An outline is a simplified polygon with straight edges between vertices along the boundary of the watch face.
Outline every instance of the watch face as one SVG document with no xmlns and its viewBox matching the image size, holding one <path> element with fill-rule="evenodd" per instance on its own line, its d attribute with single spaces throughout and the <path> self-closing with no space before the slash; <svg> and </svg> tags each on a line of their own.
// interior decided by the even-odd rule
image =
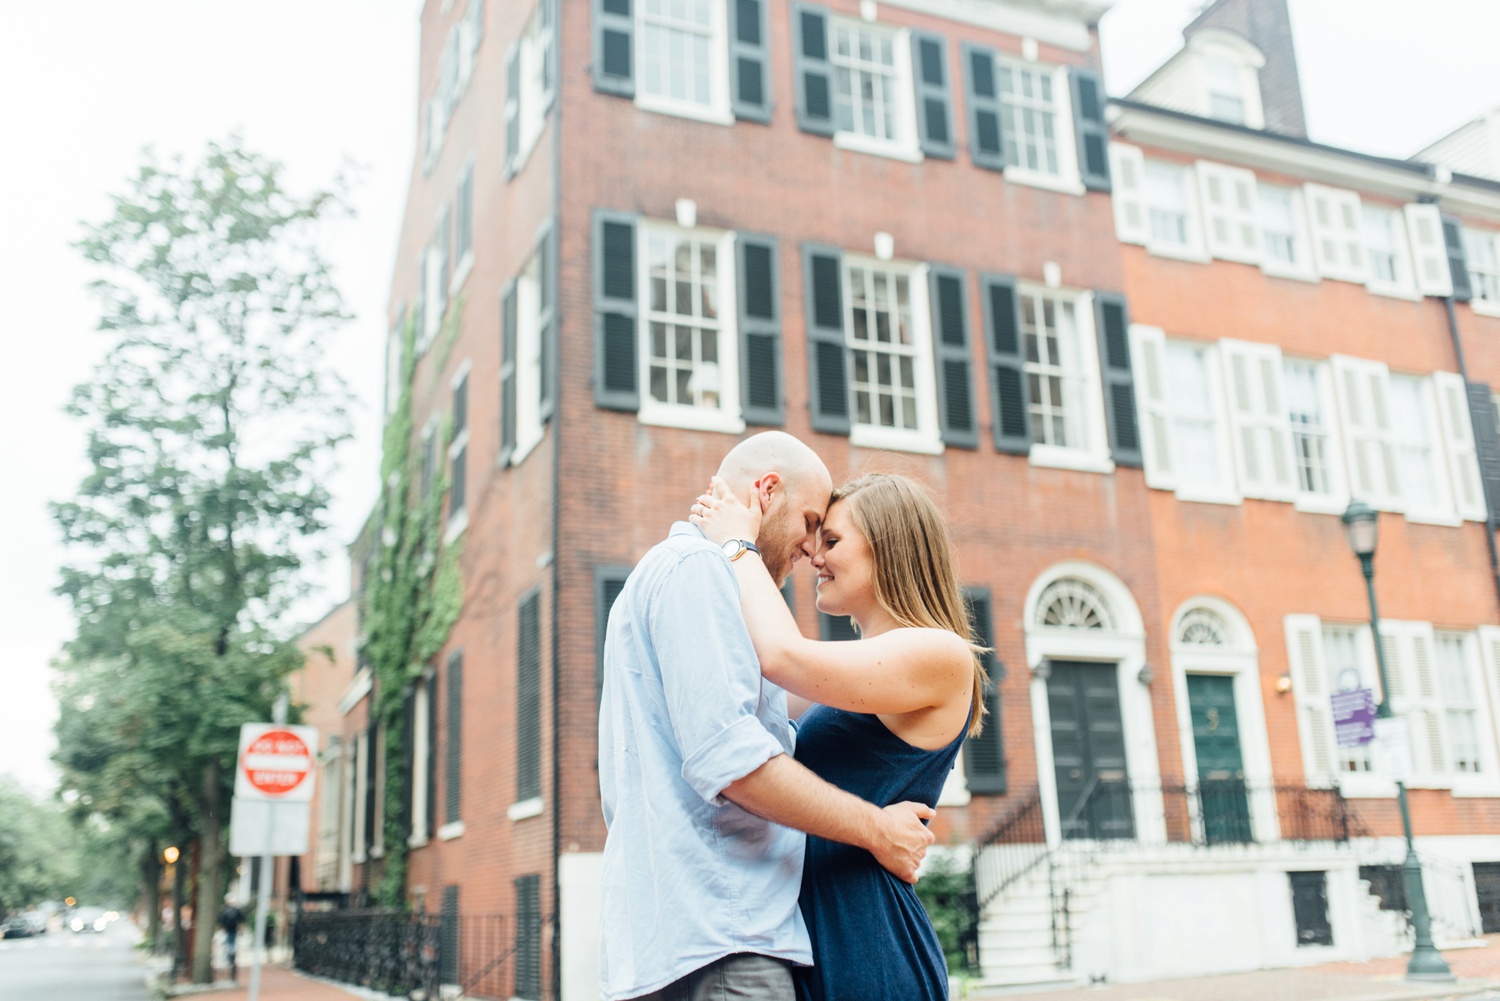
<svg viewBox="0 0 1500 1001">
<path fill-rule="evenodd" d="M 744 547 L 742 541 L 735 539 L 725 541 L 721 546 L 721 549 L 726 555 L 732 558 L 738 554 Z"/>
</svg>

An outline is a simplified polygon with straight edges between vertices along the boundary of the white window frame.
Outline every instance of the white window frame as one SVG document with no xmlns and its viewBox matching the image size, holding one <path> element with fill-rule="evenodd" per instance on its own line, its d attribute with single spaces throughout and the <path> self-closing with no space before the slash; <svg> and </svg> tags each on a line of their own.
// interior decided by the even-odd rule
<svg viewBox="0 0 1500 1001">
<path fill-rule="evenodd" d="M 1480 771 L 1476 772 L 1461 772 L 1452 767 L 1454 760 L 1453 745 L 1448 741 L 1446 748 L 1452 794 L 1456 797 L 1500 796 L 1500 763 L 1496 751 L 1495 717 L 1491 711 L 1481 649 L 1485 637 L 1484 633 L 1453 630 L 1434 631 L 1434 666 L 1444 714 L 1453 711 L 1442 677 L 1440 645 L 1443 639 L 1457 640 L 1461 647 L 1462 664 L 1472 701 L 1465 709 L 1472 709 L 1475 716 Z M 1445 724 L 1442 731 L 1446 736 L 1450 731 Z"/>
<path fill-rule="evenodd" d="M 1437 205 L 1428 203 L 1408 203 L 1402 207 L 1411 252 L 1413 276 L 1416 288 L 1420 294 L 1441 297 L 1451 296 L 1453 292 L 1450 267 L 1440 211 Z"/>
<path fill-rule="evenodd" d="M 528 160 L 545 129 L 547 117 L 555 100 L 556 84 L 556 28 L 550 21 L 553 0 L 538 0 L 513 48 L 513 56 L 520 60 L 519 73 L 520 81 L 519 94 L 506 96 L 505 115 L 517 117 L 518 148 L 514 151 L 509 167 L 511 174 L 519 173 Z"/>
<path fill-rule="evenodd" d="M 1408 521 L 1457 527 L 1462 521 L 1455 508 L 1449 463 L 1443 441 L 1443 428 L 1433 384 L 1430 378 L 1393 373 L 1391 377 L 1392 423 L 1392 440 L 1396 450 L 1399 483 L 1404 484 L 1410 481 L 1402 469 L 1403 455 L 1415 446 L 1425 450 L 1425 464 L 1434 494 L 1433 498 L 1420 506 L 1412 493 L 1403 491 L 1402 506 Z M 1418 442 L 1406 436 L 1411 429 L 1409 423 L 1396 418 L 1394 411 L 1396 395 L 1415 390 L 1417 408 L 1424 425 L 1425 441 Z"/>
<path fill-rule="evenodd" d="M 412 768 L 410 796 L 411 835 L 408 841 L 409 848 L 421 848 L 429 841 L 425 834 L 430 825 L 427 813 L 430 739 L 429 734 L 429 702 L 431 697 L 430 676 L 425 674 L 413 685 Z"/>
<path fill-rule="evenodd" d="M 1037 297 L 1071 305 L 1077 339 L 1078 371 L 1074 377 L 1079 385 L 1078 401 L 1080 406 L 1075 425 L 1082 433 L 1084 444 L 1076 446 L 1059 446 L 1033 441 L 1029 451 L 1030 462 L 1037 466 L 1110 474 L 1115 467 L 1109 445 L 1103 405 L 1103 396 L 1093 293 L 1088 291 L 1052 288 L 1031 283 L 1020 283 L 1016 295 Z M 1023 363 L 1023 379 L 1028 377 L 1024 367 Z M 1028 412 L 1031 405 L 1028 392 Z"/>
<path fill-rule="evenodd" d="M 838 148 L 911 162 L 921 162 L 924 158 L 919 143 L 910 29 L 882 25 L 869 21 L 834 16 L 830 18 L 828 28 L 828 53 L 832 76 L 830 80 L 831 100 L 836 103 L 836 79 L 839 66 L 835 53 L 835 32 L 841 27 L 858 31 L 883 33 L 891 38 L 894 71 L 893 98 L 896 104 L 893 113 L 893 119 L 899 134 L 893 138 L 881 139 L 858 132 L 839 129 L 835 110 L 833 142 Z"/>
<path fill-rule="evenodd" d="M 1488 521 L 1488 511 L 1477 454 L 1477 449 L 1465 382 L 1459 374 L 1446 372 L 1434 372 L 1431 378 L 1441 442 L 1452 484 L 1452 492 L 1459 516 L 1465 520 L 1483 522 Z"/>
<path fill-rule="evenodd" d="M 376 784 L 374 791 L 374 830 L 371 834 L 372 844 L 369 857 L 378 859 L 385 855 L 384 807 L 385 803 L 387 757 L 386 752 L 386 739 L 387 731 L 384 726 L 379 726 L 375 728 L 376 737 L 375 746 Z"/>
<path fill-rule="evenodd" d="M 1336 394 L 1331 366 L 1326 362 L 1283 357 L 1283 365 L 1309 366 L 1314 379 L 1324 444 L 1324 460 L 1329 490 L 1326 494 L 1302 489 L 1300 475 L 1296 475 L 1296 508 L 1304 512 L 1340 515 L 1347 509 L 1350 498 Z M 1290 420 L 1290 392 L 1286 393 L 1289 426 L 1293 441 L 1293 458 L 1296 462 L 1296 437 L 1300 424 Z M 1283 385 L 1289 381 L 1283 372 Z"/>
<path fill-rule="evenodd" d="M 1395 783 L 1373 771 L 1345 771 L 1340 764 L 1342 750 L 1336 744 L 1330 698 L 1336 688 L 1326 662 L 1325 628 L 1351 628 L 1355 630 L 1356 654 L 1360 661 L 1355 665 L 1361 686 L 1370 688 L 1378 704 L 1381 696 L 1373 637 L 1367 624 L 1324 623 L 1317 615 L 1289 614 L 1283 621 L 1305 780 L 1313 788 L 1338 787 L 1347 798 L 1394 798 L 1396 790 Z"/>
<path fill-rule="evenodd" d="M 1174 425 L 1180 415 L 1174 412 L 1168 361 L 1168 340 L 1161 328 L 1132 323 L 1131 332 L 1133 370 L 1137 373 L 1137 395 L 1146 483 L 1152 488 L 1174 491 L 1180 500 L 1205 503 L 1236 504 L 1241 502 L 1237 479 L 1235 454 L 1231 440 L 1219 351 L 1216 344 L 1172 338 L 1202 352 L 1206 384 L 1215 424 L 1214 436 L 1221 464 L 1218 484 L 1184 484 L 1177 473 L 1178 460 L 1175 454 Z"/>
<path fill-rule="evenodd" d="M 732 231 L 719 231 L 702 228 L 689 229 L 662 221 L 648 220 L 637 226 L 638 298 L 640 305 L 637 333 L 638 384 L 642 387 L 638 418 L 644 424 L 737 434 L 746 430 L 740 403 L 738 299 L 735 235 Z M 676 239 L 685 237 L 715 244 L 719 290 L 719 406 L 717 410 L 655 401 L 650 391 L 651 327 L 651 292 L 650 241 L 653 235 Z"/>
<path fill-rule="evenodd" d="M 1250 170 L 1201 160 L 1196 163 L 1198 189 L 1202 198 L 1204 235 L 1209 253 L 1216 258 L 1258 265 L 1262 258 L 1261 230 L 1256 175 Z"/>
<path fill-rule="evenodd" d="M 1305 196 L 1303 188 L 1278 185 L 1259 184 L 1257 190 L 1257 210 L 1261 232 L 1262 257 L 1260 262 L 1263 272 L 1273 276 L 1315 282 L 1319 280 L 1311 243 Z M 1287 194 L 1291 219 L 1294 262 L 1287 264 L 1271 254 L 1265 234 L 1266 229 L 1264 201 L 1270 192 L 1281 192 Z"/>
<path fill-rule="evenodd" d="M 1345 457 L 1350 495 L 1380 510 L 1399 512 L 1403 510 L 1390 423 L 1389 395 L 1389 371 L 1385 363 L 1336 355 L 1330 359 Z M 1368 481 L 1362 480 L 1361 469 L 1368 473 Z"/>
<path fill-rule="evenodd" d="M 852 362 L 850 366 L 850 443 L 858 447 L 935 454 L 943 452 L 937 405 L 930 304 L 928 294 L 928 267 L 924 264 L 902 261 L 884 261 L 871 256 L 844 254 L 840 272 L 845 354 L 849 357 L 854 350 L 865 350 L 853 341 L 853 300 L 848 272 L 853 266 L 905 277 L 908 283 L 912 333 L 912 350 L 918 427 L 914 429 L 893 428 L 859 423 L 853 397 Z"/>
<path fill-rule="evenodd" d="M 368 792 L 368 782 L 367 761 L 370 753 L 369 740 L 369 732 L 368 727 L 357 735 L 353 748 L 354 771 L 353 776 L 353 808 L 351 829 L 351 857 L 354 863 L 361 864 L 367 862 L 369 857 L 365 849 L 366 835 L 366 813 L 364 805 Z"/>
<path fill-rule="evenodd" d="M 1112 141 L 1108 146 L 1112 185 L 1111 199 L 1114 215 L 1117 240 L 1149 247 L 1150 228 L 1145 195 L 1145 176 L 1144 155 L 1140 147 Z"/>
<path fill-rule="evenodd" d="M 1466 265 L 1473 296 L 1469 304 L 1473 311 L 1482 315 L 1500 317 L 1500 232 L 1475 229 L 1466 225 L 1461 227 L 1461 237 L 1465 253 Z M 1493 297 L 1484 296 L 1486 283 L 1493 286 Z M 1487 259 L 1481 262 L 1476 260 L 1482 253 Z"/>
<path fill-rule="evenodd" d="M 464 506 L 454 513 L 451 509 L 452 499 L 450 495 L 450 513 L 444 535 L 445 544 L 450 543 L 464 531 L 469 521 L 470 498 L 472 493 L 469 483 L 473 465 L 467 462 L 467 450 L 470 438 L 469 431 L 472 421 L 471 393 L 465 392 L 465 418 L 463 428 L 455 433 L 447 449 L 448 473 L 451 489 L 452 465 L 462 453 L 466 459 Z M 450 390 L 454 393 L 468 381 L 471 370 L 471 361 L 465 360 L 459 367 L 450 383 Z"/>
<path fill-rule="evenodd" d="M 442 326 L 448 303 L 447 288 L 442 279 L 449 253 L 447 242 L 450 207 L 445 204 L 439 212 L 434 225 L 434 234 L 422 259 L 424 268 L 423 325 L 419 333 L 420 345 L 418 353 L 422 354 L 433 344 Z"/>
<path fill-rule="evenodd" d="M 1365 256 L 1367 268 L 1367 288 L 1374 294 L 1413 300 L 1422 298 L 1416 289 L 1403 212 L 1399 208 L 1365 202 L 1361 207 L 1361 216 L 1365 238 Z M 1393 260 L 1394 279 L 1377 276 L 1374 260 L 1378 250 L 1383 256 L 1388 251 Z M 1377 246 L 1375 239 L 1377 231 L 1390 239 L 1389 247 Z"/>
<path fill-rule="evenodd" d="M 1007 163 L 1003 172 L 1005 180 L 1080 195 L 1086 193 L 1080 175 L 1069 73 L 1065 66 L 1050 66 L 997 56 L 996 61 L 997 87 L 999 70 L 1009 70 L 1049 76 L 1053 95 L 1054 142 L 1056 146 L 1058 170 L 1056 175 L 1017 164 Z M 1002 112 L 1002 137 L 1012 134 L 1011 105 L 1003 97 L 997 96 Z"/>
<path fill-rule="evenodd" d="M 1210 259 L 1205 248 L 1196 174 L 1192 165 L 1163 160 L 1148 160 L 1144 162 L 1142 177 L 1142 199 L 1144 206 L 1146 245 L 1151 253 L 1161 256 L 1206 263 Z M 1151 214 L 1153 210 L 1150 178 L 1153 167 L 1158 170 L 1177 170 L 1181 181 L 1185 237 L 1184 243 L 1166 243 L 1154 236 L 1151 223 Z"/>
<path fill-rule="evenodd" d="M 516 441 L 510 461 L 511 466 L 519 465 L 541 441 L 543 436 L 543 423 L 540 416 L 541 404 L 541 353 L 543 349 L 540 326 L 540 313 L 542 297 L 539 252 L 533 252 L 518 277 L 516 284 Z"/>
<path fill-rule="evenodd" d="M 1300 485 L 1292 443 L 1291 429 L 1283 376 L 1283 359 L 1278 346 L 1225 339 L 1218 344 L 1222 362 L 1236 474 L 1242 494 L 1247 497 L 1294 502 Z"/>
<path fill-rule="evenodd" d="M 447 135 L 447 128 L 469 82 L 475 64 L 474 51 L 476 44 L 472 26 L 467 18 L 451 26 L 440 54 L 436 86 L 433 94 L 424 104 L 426 111 L 426 131 L 424 145 L 423 174 L 430 172 L 440 155 Z"/>
<path fill-rule="evenodd" d="M 404 313 L 403 318 L 391 327 L 387 337 L 384 397 L 384 416 L 388 418 L 395 410 L 404 387 L 402 367 L 404 352 Z"/>
<path fill-rule="evenodd" d="M 1318 272 L 1324 278 L 1366 284 L 1368 272 L 1365 257 L 1365 239 L 1361 201 L 1357 192 L 1310 183 L 1303 186 L 1306 200 L 1314 261 Z"/>
<path fill-rule="evenodd" d="M 454 252 L 457 256 L 449 283 L 448 296 L 453 297 L 463 285 L 472 269 L 474 261 L 474 176 L 475 156 L 471 153 L 461 168 L 455 188 L 452 229 L 454 241 Z"/>
<path fill-rule="evenodd" d="M 707 105 L 648 93 L 645 84 L 644 42 L 648 25 L 645 0 L 634 0 L 634 27 L 635 105 L 644 110 L 728 126 L 734 124 L 729 87 L 728 5 L 714 0 L 709 3 L 712 20 L 709 48 L 710 70 L 710 99 Z"/>
</svg>

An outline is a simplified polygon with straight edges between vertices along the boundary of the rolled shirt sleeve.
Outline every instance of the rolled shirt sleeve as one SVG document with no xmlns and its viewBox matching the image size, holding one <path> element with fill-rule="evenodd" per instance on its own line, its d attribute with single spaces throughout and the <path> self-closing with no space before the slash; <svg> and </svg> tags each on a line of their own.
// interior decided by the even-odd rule
<svg viewBox="0 0 1500 1001">
<path fill-rule="evenodd" d="M 683 759 L 682 777 L 707 803 L 724 806 L 723 789 L 788 749 L 756 716 L 762 696 L 762 682 L 758 662 L 740 610 L 738 583 L 726 559 L 716 551 L 702 550 L 687 553 L 665 578 L 652 604 L 651 614 L 668 717 Z"/>
</svg>

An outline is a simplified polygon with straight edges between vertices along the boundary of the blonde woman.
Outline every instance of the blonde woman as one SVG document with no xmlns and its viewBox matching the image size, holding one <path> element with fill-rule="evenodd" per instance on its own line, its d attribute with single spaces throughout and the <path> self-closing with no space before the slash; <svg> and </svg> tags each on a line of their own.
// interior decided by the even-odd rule
<svg viewBox="0 0 1500 1001">
<path fill-rule="evenodd" d="M 984 678 L 953 569 L 949 536 L 934 502 L 922 487 L 906 477 L 871 473 L 834 490 L 811 563 L 817 574 L 817 607 L 826 614 L 852 617 L 862 638 L 852 642 L 821 642 L 804 639 L 769 572 L 757 557 L 733 561 L 747 627 L 766 679 L 813 704 L 799 720 L 795 759 L 826 780 L 879 806 L 908 799 L 934 806 L 966 735 L 977 735 L 982 727 Z M 809 835 L 799 904 L 812 939 L 814 967 L 796 970 L 798 997 L 807 1001 L 868 1001 L 889 998 L 917 1001 L 948 998 L 946 963 L 934 930 L 911 885 L 888 874 L 869 852 Z M 756 538 L 760 520 L 759 498 L 751 494 L 746 504 L 717 479 L 693 507 L 691 518 L 713 543 Z"/>
</svg>

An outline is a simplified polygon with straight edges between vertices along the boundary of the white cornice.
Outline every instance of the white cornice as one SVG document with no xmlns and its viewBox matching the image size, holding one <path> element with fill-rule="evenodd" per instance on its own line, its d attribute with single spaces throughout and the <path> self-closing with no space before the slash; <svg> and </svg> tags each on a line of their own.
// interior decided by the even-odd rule
<svg viewBox="0 0 1500 1001">
<path fill-rule="evenodd" d="M 882 4 L 902 8 L 1015 36 L 1034 38 L 1038 41 L 1079 52 L 1088 52 L 1092 46 L 1091 28 L 1113 5 L 1115 0 L 878 0 Z"/>
<path fill-rule="evenodd" d="M 1491 191 L 1472 185 L 1452 184 L 1418 171 L 1380 163 L 1351 152 L 1293 142 L 1245 130 L 1225 128 L 1172 114 L 1112 104 L 1110 108 L 1111 134 L 1130 143 L 1196 156 L 1228 164 L 1285 173 L 1302 179 L 1410 201 L 1422 198 L 1439 199 L 1444 209 L 1500 223 L 1500 190 Z"/>
</svg>

